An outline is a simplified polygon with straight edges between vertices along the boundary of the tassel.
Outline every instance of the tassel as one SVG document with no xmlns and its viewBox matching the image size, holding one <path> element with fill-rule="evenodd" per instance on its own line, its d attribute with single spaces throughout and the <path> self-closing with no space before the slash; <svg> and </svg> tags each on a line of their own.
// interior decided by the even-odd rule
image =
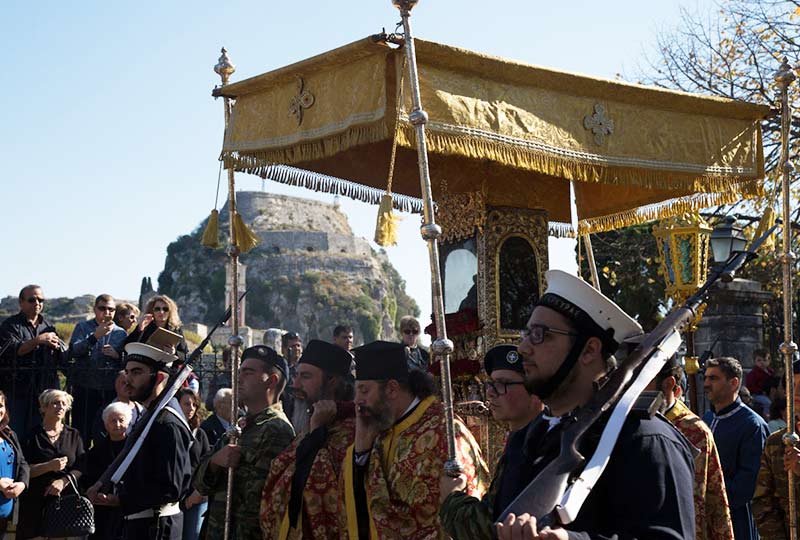
<svg viewBox="0 0 800 540">
<path fill-rule="evenodd" d="M 389 193 L 382 195 L 379 207 L 374 240 L 379 246 L 392 246 L 397 244 L 397 232 L 398 224 L 402 217 L 393 214 L 393 204 L 392 197 Z"/>
<path fill-rule="evenodd" d="M 238 247 L 241 253 L 247 253 L 260 243 L 259 239 L 253 232 L 244 222 L 240 214 L 237 211 L 234 215 L 234 239 L 233 244 Z"/>
<path fill-rule="evenodd" d="M 220 247 L 218 229 L 219 215 L 217 209 L 212 210 L 202 236 L 201 244 L 206 247 L 216 249 Z"/>
<path fill-rule="evenodd" d="M 759 238 L 770 228 L 775 224 L 775 211 L 772 206 L 768 206 L 765 210 L 762 218 L 754 234 L 753 238 Z M 762 245 L 762 250 L 767 253 L 775 250 L 774 231 L 765 241 Z"/>
</svg>

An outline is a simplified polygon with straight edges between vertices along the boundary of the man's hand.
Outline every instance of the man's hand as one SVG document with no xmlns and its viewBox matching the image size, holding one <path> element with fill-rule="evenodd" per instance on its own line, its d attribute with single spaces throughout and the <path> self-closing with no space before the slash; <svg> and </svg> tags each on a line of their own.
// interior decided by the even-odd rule
<svg viewBox="0 0 800 540">
<path fill-rule="evenodd" d="M 99 497 L 102 495 L 103 497 L 107 496 L 105 494 L 100 494 L 99 491 L 101 487 L 101 482 L 97 482 L 91 486 L 86 492 L 86 497 L 94 504 L 99 504 Z"/>
<path fill-rule="evenodd" d="M 35 339 L 38 345 L 44 345 L 49 347 L 55 350 L 59 349 L 60 345 L 58 335 L 54 332 L 46 332 L 38 335 Z"/>
<path fill-rule="evenodd" d="M 310 432 L 321 426 L 330 424 L 335 419 L 337 411 L 337 407 L 335 401 L 329 400 L 322 400 L 316 402 L 313 406 L 313 413 L 310 419 Z"/>
<path fill-rule="evenodd" d="M 107 344 L 102 347 L 101 351 L 104 356 L 114 359 L 118 359 L 121 358 L 119 354 L 111 345 Z"/>
<path fill-rule="evenodd" d="M 62 456 L 62 457 L 52 459 L 48 463 L 51 472 L 59 472 L 65 469 L 67 465 L 68 461 L 67 457 Z"/>
<path fill-rule="evenodd" d="M 787 472 L 791 471 L 795 475 L 800 474 L 800 449 L 793 446 L 788 446 L 784 448 L 784 468 Z"/>
<path fill-rule="evenodd" d="M 2 489 L 2 493 L 5 498 L 10 500 L 15 499 L 23 492 L 26 487 L 24 483 L 20 482 L 12 482 Z"/>
<path fill-rule="evenodd" d="M 462 491 L 466 490 L 467 480 L 466 475 L 462 474 L 456 477 L 453 477 L 445 473 L 440 476 L 440 504 L 444 502 L 448 495 L 457 491 Z"/>
<path fill-rule="evenodd" d="M 568 540 L 568 532 L 562 528 L 553 529 L 546 527 L 537 533 L 536 518 L 526 513 L 519 516 L 510 513 L 505 520 L 501 523 L 496 524 L 496 531 L 498 540 Z"/>
<path fill-rule="evenodd" d="M 96 497 L 94 504 L 105 506 L 120 506 L 120 501 L 118 495 L 110 494 L 98 493 Z"/>
<path fill-rule="evenodd" d="M 65 487 L 67 483 L 67 479 L 54 479 L 50 484 L 45 490 L 45 496 L 51 495 L 52 496 L 58 496 L 62 492 Z"/>
<path fill-rule="evenodd" d="M 213 454 L 211 460 L 211 464 L 215 465 L 222 468 L 233 468 L 237 467 L 241 458 L 241 450 L 239 446 L 231 444 L 228 444 Z"/>
<path fill-rule="evenodd" d="M 204 496 L 195 489 L 185 500 L 184 503 L 185 507 L 187 510 L 194 506 L 203 502 Z"/>
<path fill-rule="evenodd" d="M 99 340 L 105 336 L 111 333 L 114 324 L 112 319 L 98 324 L 98 325 L 94 333 L 95 338 Z"/>
</svg>

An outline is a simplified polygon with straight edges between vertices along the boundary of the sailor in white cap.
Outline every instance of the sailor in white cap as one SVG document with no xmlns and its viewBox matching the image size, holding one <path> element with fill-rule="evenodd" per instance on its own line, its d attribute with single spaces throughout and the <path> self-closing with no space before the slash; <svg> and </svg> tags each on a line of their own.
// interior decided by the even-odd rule
<svg viewBox="0 0 800 540">
<path fill-rule="evenodd" d="M 95 504 L 120 505 L 124 516 L 123 540 L 181 540 L 184 519 L 178 504 L 190 490 L 192 472 L 189 459 L 189 449 L 192 438 L 191 431 L 177 401 L 173 398 L 158 414 L 138 451 L 132 459 L 118 485 L 117 495 L 107 495 L 90 490 L 90 496 Z M 127 380 L 126 384 L 133 400 L 139 402 L 146 408 L 155 407 L 157 396 L 166 386 L 175 356 L 152 346 L 142 343 L 130 343 L 124 348 L 127 353 L 125 371 Z"/>
<path fill-rule="evenodd" d="M 545 402 L 547 410 L 527 428 L 526 447 L 528 466 L 520 468 L 517 491 L 521 492 L 541 471 L 561 454 L 561 435 L 574 420 L 576 412 L 590 401 L 598 388 L 616 365 L 614 354 L 623 341 L 642 333 L 641 326 L 601 293 L 579 278 L 558 270 L 551 270 L 546 273 L 548 288 L 537 304 L 522 335 L 518 350 L 523 362 L 527 387 Z M 535 518 L 525 513 L 518 515 L 510 514 L 497 528 L 498 539 L 637 538 L 658 539 L 694 539 L 693 474 L 693 455 L 689 443 L 663 417 L 631 414 L 625 421 L 605 469 L 574 520 L 564 528 L 538 528 Z M 590 428 L 578 451 L 588 459 L 594 452 L 605 422 L 602 418 Z"/>
</svg>

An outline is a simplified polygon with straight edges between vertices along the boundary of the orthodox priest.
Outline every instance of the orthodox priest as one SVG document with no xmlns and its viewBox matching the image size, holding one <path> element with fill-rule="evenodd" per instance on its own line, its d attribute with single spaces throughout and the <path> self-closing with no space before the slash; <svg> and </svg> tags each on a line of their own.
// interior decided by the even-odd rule
<svg viewBox="0 0 800 540">
<path fill-rule="evenodd" d="M 435 387 L 432 376 L 425 372 L 408 367 L 405 348 L 402 344 L 376 341 L 354 350 L 356 365 L 356 439 L 345 455 L 340 500 L 346 505 L 341 515 L 344 533 L 341 537 L 350 540 L 408 539 L 421 540 L 438 540 L 445 535 L 438 518 L 439 492 L 439 478 L 447 457 L 447 442 L 443 406 L 434 395 Z M 488 471 L 481 457 L 478 445 L 469 431 L 460 421 L 455 421 L 457 459 L 464 471 L 467 494 L 481 497 L 486 487 Z"/>
<path fill-rule="evenodd" d="M 262 493 L 260 521 L 264 540 L 288 539 L 325 540 L 340 538 L 337 492 L 345 451 L 353 442 L 355 427 L 354 408 L 352 402 L 354 394 L 354 381 L 351 372 L 352 355 L 337 345 L 313 339 L 307 345 L 298 362 L 292 384 L 294 397 L 312 408 L 308 434 L 297 436 L 290 446 L 274 459 Z"/>
<path fill-rule="evenodd" d="M 177 401 L 174 397 L 158 415 L 146 435 L 141 446 L 123 475 L 117 488 L 118 495 L 98 493 L 99 483 L 92 487 L 87 494 L 94 504 L 113 506 L 120 505 L 124 516 L 123 540 L 178 540 L 182 539 L 183 517 L 178 503 L 190 492 L 191 474 L 189 448 L 193 439 L 190 428 Z M 126 384 L 132 400 L 139 402 L 146 408 L 155 407 L 157 396 L 166 386 L 172 364 L 177 358 L 173 355 L 143 343 L 130 343 L 124 348 L 127 354 L 125 368 Z"/>
<path fill-rule="evenodd" d="M 546 273 L 548 289 L 538 302 L 523 333 L 518 349 L 523 360 L 528 388 L 543 399 L 547 409 L 526 431 L 526 449 L 530 467 L 523 469 L 515 480 L 524 487 L 561 454 L 561 434 L 573 423 L 579 408 L 588 404 L 616 363 L 613 354 L 625 339 L 641 334 L 641 326 L 605 296 L 579 278 L 558 270 L 551 270 Z M 664 417 L 633 414 L 626 418 L 604 471 L 586 499 L 574 521 L 566 525 L 540 528 L 534 517 L 524 512 L 520 515 L 510 514 L 496 527 L 499 540 L 540 538 L 546 540 L 574 538 L 593 539 L 623 538 L 657 540 L 694 539 L 695 535 L 693 495 L 694 465 L 692 449 L 684 437 Z M 604 422 L 594 423 L 578 449 L 583 456 L 591 456 L 597 446 Z"/>
</svg>

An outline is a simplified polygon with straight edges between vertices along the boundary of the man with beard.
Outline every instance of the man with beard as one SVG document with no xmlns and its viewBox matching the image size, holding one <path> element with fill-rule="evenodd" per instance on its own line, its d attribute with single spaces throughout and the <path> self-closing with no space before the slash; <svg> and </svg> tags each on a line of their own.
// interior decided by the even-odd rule
<svg viewBox="0 0 800 540">
<path fill-rule="evenodd" d="M 641 334 L 641 327 L 612 302 L 581 279 L 558 270 L 551 270 L 546 273 L 548 289 L 538 302 L 522 335 L 518 349 L 523 361 L 528 388 L 543 399 L 548 409 L 529 426 L 526 435 L 526 464 L 513 479 L 517 485 L 510 490 L 519 492 L 561 453 L 561 435 L 574 421 L 579 408 L 588 404 L 615 364 L 613 354 L 625 339 Z M 693 495 L 694 466 L 692 450 L 685 438 L 662 417 L 632 414 L 626 418 L 604 471 L 586 499 L 575 519 L 564 527 L 538 529 L 535 516 L 510 514 L 496 528 L 499 540 L 540 538 L 546 540 L 574 538 L 603 539 L 607 538 L 686 539 L 695 538 Z M 577 451 L 588 458 L 593 454 L 605 423 L 601 420 L 591 427 Z"/>
<path fill-rule="evenodd" d="M 289 445 L 295 433 L 282 410 L 280 398 L 286 383 L 287 369 L 285 360 L 269 347 L 258 345 L 244 350 L 239 371 L 239 400 L 247 408 L 247 416 L 238 422 L 242 430 L 237 444 L 230 444 L 227 436 L 223 436 L 214 447 L 214 451 L 201 460 L 194 474 L 193 485 L 201 494 L 210 497 L 206 539 L 223 539 L 226 501 L 227 475 L 233 470 L 233 486 L 231 506 L 230 540 L 262 540 L 259 522 L 260 495 L 273 459 Z"/>
<path fill-rule="evenodd" d="M 293 385 L 295 398 L 312 407 L 313 412 L 305 423 L 310 426 L 308 435 L 298 435 L 290 446 L 274 459 L 263 490 L 261 506 L 261 523 L 264 540 L 288 539 L 325 540 L 339 538 L 337 492 L 342 463 L 347 448 L 353 441 L 355 426 L 353 401 L 354 385 L 350 371 L 352 356 L 339 346 L 313 339 L 307 346 L 298 363 Z"/>
<path fill-rule="evenodd" d="M 177 401 L 174 397 L 157 417 L 119 484 L 118 495 L 98 493 L 100 485 L 96 484 L 87 492 L 93 503 L 109 506 L 120 505 L 124 516 L 123 540 L 178 540 L 182 538 L 183 518 L 178 502 L 190 491 L 191 469 L 189 458 L 189 449 L 192 439 L 191 431 Z M 152 346 L 142 343 L 130 343 L 124 348 L 127 354 L 125 369 L 130 397 L 147 408 L 157 406 L 156 397 L 166 386 L 172 363 L 176 357 Z"/>
<path fill-rule="evenodd" d="M 443 406 L 434 395 L 435 386 L 431 375 L 408 367 L 405 345 L 378 341 L 355 349 L 356 373 L 356 431 L 354 444 L 348 448 L 344 461 L 340 500 L 345 506 L 340 516 L 342 530 L 350 540 L 408 539 L 433 540 L 445 536 L 436 512 L 440 498 L 438 480 L 447 457 L 447 440 Z M 477 497 L 482 496 L 488 479 L 488 471 L 481 457 L 478 445 L 469 431 L 460 421 L 455 421 L 456 457 L 466 478 L 466 492 Z"/>
<path fill-rule="evenodd" d="M 484 358 L 484 367 L 489 378 L 485 383 L 485 390 L 492 416 L 496 421 L 507 424 L 510 432 L 507 439 L 506 447 L 495 469 L 495 474 L 489 489 L 482 499 L 470 496 L 463 491 L 466 479 L 463 475 L 453 478 L 443 473 L 440 479 L 440 489 L 443 500 L 439 515 L 444 528 L 455 540 L 492 540 L 494 536 L 494 522 L 519 493 L 512 488 L 518 484 L 512 479 L 527 465 L 523 449 L 527 427 L 542 411 L 544 407 L 540 399 L 528 391 L 524 383 L 524 368 L 515 345 L 497 345 L 488 351 Z"/>
</svg>

